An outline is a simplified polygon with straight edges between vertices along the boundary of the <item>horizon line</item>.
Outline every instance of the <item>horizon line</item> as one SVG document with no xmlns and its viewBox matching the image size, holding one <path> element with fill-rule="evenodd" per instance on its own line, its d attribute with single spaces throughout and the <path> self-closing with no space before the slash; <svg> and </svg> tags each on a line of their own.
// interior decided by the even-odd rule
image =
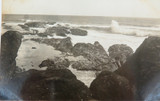
<svg viewBox="0 0 160 101">
<path fill-rule="evenodd" d="M 147 19 L 160 19 L 160 17 L 139 17 L 125 16 L 107 16 L 93 15 L 69 15 L 71 14 L 66 15 L 58 14 L 59 15 L 53 14 L 10 14 L 12 13 L 8 14 L 10 13 L 4 13 L 6 14 L 2 13 L 2 15 L 44 15 L 48 16 L 46 15 L 51 16 L 68 16 L 81 17 L 111 17 L 124 18 L 140 18 L 144 19 L 142 18 Z"/>
</svg>

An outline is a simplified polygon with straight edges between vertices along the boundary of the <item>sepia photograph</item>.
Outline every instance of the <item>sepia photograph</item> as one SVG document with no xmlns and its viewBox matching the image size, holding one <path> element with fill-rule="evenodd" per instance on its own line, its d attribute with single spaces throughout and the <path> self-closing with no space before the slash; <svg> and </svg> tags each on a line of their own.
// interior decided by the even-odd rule
<svg viewBox="0 0 160 101">
<path fill-rule="evenodd" d="M 36 101 L 40 100 L 47 101 L 160 101 L 160 0 L 2 0 L 1 3 L 1 29 L 0 74 L 0 101 L 6 100 L 27 101 L 31 100 Z"/>
</svg>

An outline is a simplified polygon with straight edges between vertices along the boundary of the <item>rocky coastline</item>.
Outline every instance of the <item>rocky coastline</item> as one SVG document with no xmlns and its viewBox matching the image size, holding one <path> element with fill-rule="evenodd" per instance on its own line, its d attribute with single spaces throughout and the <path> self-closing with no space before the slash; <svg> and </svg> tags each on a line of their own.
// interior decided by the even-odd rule
<svg viewBox="0 0 160 101">
<path fill-rule="evenodd" d="M 42 33 L 36 31 L 28 32 L 8 31 L 2 35 L 1 53 L 0 84 L 0 100 L 53 100 L 62 101 L 66 100 L 75 101 L 92 101 L 107 100 L 112 101 L 125 100 L 129 101 L 140 100 L 144 100 L 146 96 L 147 87 L 153 79 L 159 75 L 160 71 L 160 37 L 147 37 L 135 52 L 128 46 L 124 44 L 117 44 L 110 46 L 107 53 L 101 44 L 97 41 L 92 44 L 90 43 L 79 43 L 73 44 L 70 37 L 67 37 L 68 34 L 83 36 L 87 36 L 87 32 L 83 29 L 75 28 L 65 27 L 58 25 L 57 27 L 53 26 L 48 28 Z M 39 70 L 31 69 L 27 71 L 20 68 L 16 66 L 16 59 L 18 51 L 20 46 L 24 41 L 24 35 L 37 35 L 40 37 L 36 38 L 26 39 L 26 41 L 30 40 L 36 42 L 40 44 L 45 44 L 52 47 L 56 50 L 60 51 L 64 55 L 61 57 L 55 57 L 52 59 L 45 59 L 39 64 L 39 68 L 47 67 L 47 70 Z M 92 82 L 90 86 L 88 87 L 74 75 L 70 69 L 70 67 L 77 70 L 82 71 L 97 71 L 96 78 Z M 44 28 L 48 22 L 42 23 L 35 22 L 33 23 L 27 23 L 19 26 L 26 31 L 31 27 L 35 27 Z M 52 34 L 56 34 L 58 36 L 62 36 L 65 38 L 47 38 L 47 36 Z M 73 60 L 69 59 L 70 56 L 75 57 L 83 57 L 83 59 L 78 60 Z M 4 96 L 4 93 L 8 93 L 8 94 Z M 33 49 L 37 49 L 34 46 Z M 9 93 L 7 92 L 12 92 L 12 94 Z M 11 27 L 8 28 L 12 29 Z"/>
</svg>

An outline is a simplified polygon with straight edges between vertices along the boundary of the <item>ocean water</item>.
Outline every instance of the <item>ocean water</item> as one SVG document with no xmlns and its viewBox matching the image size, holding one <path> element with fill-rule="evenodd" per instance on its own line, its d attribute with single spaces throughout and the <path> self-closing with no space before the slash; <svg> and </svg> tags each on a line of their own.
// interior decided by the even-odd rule
<svg viewBox="0 0 160 101">
<path fill-rule="evenodd" d="M 154 18 L 135 18 L 119 17 L 110 17 L 94 16 L 71 16 L 55 15 L 25 15 L 9 14 L 4 14 L 6 15 L 2 15 L 2 21 L 5 22 L 23 22 L 27 20 L 32 20 L 43 21 L 56 22 L 69 23 L 81 25 L 94 25 L 103 26 L 110 25 L 110 24 L 112 20 L 117 20 L 115 21 L 120 22 L 118 23 L 122 25 L 137 26 L 144 26 L 155 27 L 160 26 L 160 19 Z"/>
</svg>

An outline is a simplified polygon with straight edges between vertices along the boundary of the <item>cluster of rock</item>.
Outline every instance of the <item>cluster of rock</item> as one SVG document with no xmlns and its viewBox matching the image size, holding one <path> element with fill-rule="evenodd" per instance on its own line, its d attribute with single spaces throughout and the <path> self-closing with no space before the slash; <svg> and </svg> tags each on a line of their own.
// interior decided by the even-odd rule
<svg viewBox="0 0 160 101">
<path fill-rule="evenodd" d="M 13 77 L 6 81 L 1 78 L 0 79 L 4 83 L 0 82 L 1 87 L 0 94 L 1 99 L 7 99 L 12 100 L 19 99 L 15 97 L 17 96 L 24 100 L 58 100 L 85 101 L 94 99 L 99 100 L 110 100 L 108 101 L 123 100 L 129 101 L 136 100 L 144 100 L 146 96 L 147 90 L 152 90 L 148 88 L 154 79 L 160 75 L 160 37 L 150 37 L 146 39 L 136 51 L 134 55 L 132 49 L 125 45 L 114 45 L 109 48 L 109 57 L 101 45 L 97 41 L 93 44 L 78 43 L 73 46 L 72 45 L 70 38 L 60 39 L 31 39 L 41 43 L 45 43 L 52 46 L 61 51 L 65 52 L 69 52 L 73 54 L 73 56 L 82 56 L 86 59 L 82 61 L 76 61 L 72 63 L 72 67 L 77 69 L 84 70 L 100 70 L 102 71 L 91 84 L 89 88 L 85 86 L 85 84 L 78 80 L 74 74 L 70 70 L 66 69 L 71 65 L 70 61 L 66 59 L 58 57 L 52 60 L 50 59 L 45 60 L 38 66 L 41 67 L 47 66 L 49 69 L 41 71 L 35 70 L 31 70 L 20 73 L 16 73 L 16 66 L 15 59 L 17 55 L 17 52 L 21 43 L 21 39 L 22 37 L 19 32 L 9 31 L 2 35 L 1 65 L 0 69 L 1 77 L 4 76 L 7 78 L 11 76 Z M 160 80 L 157 80 L 154 85 L 158 84 Z M 3 92 L 10 92 L 4 96 Z M 114 68 L 119 68 L 116 71 L 112 70 Z M 9 95 L 11 91 L 14 95 Z M 14 76 L 9 74 L 15 74 Z M 113 59 L 114 63 L 111 61 Z"/>
<path fill-rule="evenodd" d="M 102 46 L 101 46 L 99 42 L 95 42 L 94 44 L 86 43 L 78 43 L 73 46 L 70 38 L 69 37 L 62 39 L 57 39 L 53 38 L 49 39 L 38 39 L 40 38 L 30 40 L 35 41 L 41 43 L 45 43 L 45 44 L 53 46 L 56 50 L 60 50 L 62 52 L 73 54 L 74 57 L 81 56 L 82 56 L 86 59 L 78 61 L 76 61 L 72 62 L 72 67 L 79 70 L 99 70 L 97 71 L 104 70 L 115 71 L 118 67 L 117 63 L 118 64 L 120 60 L 116 60 L 115 62 L 115 57 L 113 58 L 108 56 L 106 52 Z M 131 56 L 127 54 L 129 53 L 131 54 L 133 52 L 132 49 L 124 53 L 122 52 L 123 50 L 120 51 L 118 55 L 123 54 L 125 54 L 125 59 L 129 56 Z M 125 46 L 125 48 L 122 47 L 122 49 L 126 50 L 124 49 L 129 46 Z M 119 47 L 117 46 L 121 47 L 121 45 L 116 46 Z M 112 54 L 114 54 L 113 52 Z M 115 55 L 117 55 L 116 53 Z"/>
<path fill-rule="evenodd" d="M 86 36 L 88 32 L 85 30 L 78 28 L 72 28 L 68 26 L 56 25 L 52 27 L 47 27 L 47 24 L 52 25 L 56 24 L 54 23 L 56 22 L 51 23 L 47 22 L 27 22 L 24 24 L 19 24 L 18 26 L 25 30 L 26 31 L 30 31 L 30 28 L 46 28 L 45 32 L 44 33 L 40 33 L 40 32 L 37 31 L 39 30 L 33 29 L 38 32 L 33 34 L 36 34 L 42 37 L 47 37 L 45 36 L 49 35 L 53 36 L 51 35 L 56 34 L 58 36 L 62 36 L 64 37 L 68 35 L 69 34 L 82 36 Z M 25 34 L 27 34 L 26 32 Z"/>
<path fill-rule="evenodd" d="M 1 86 L 0 93 L 0 99 L 3 100 L 59 100 L 82 101 L 90 99 L 91 95 L 89 88 L 83 83 L 76 78 L 76 77 L 70 70 L 64 69 L 67 64 L 69 67 L 69 63 L 67 59 L 63 60 L 58 57 L 53 62 L 49 60 L 45 60 L 48 61 L 50 61 L 50 64 L 45 64 L 45 61 L 40 65 L 42 67 L 47 65 L 51 67 L 44 71 L 33 70 L 25 71 L 20 73 L 16 73 L 15 70 L 16 72 L 15 65 L 16 67 L 15 61 L 16 55 L 17 57 L 17 52 L 21 43 L 21 38 L 22 38 L 19 32 L 11 31 L 7 31 L 2 37 L 2 52 L 0 74 L 1 72 L 0 83 L 0 88 Z M 54 67 L 59 69 L 54 69 L 52 68 L 53 66 L 57 66 L 56 67 Z M 10 75 L 8 74 L 13 74 L 14 73 L 14 75 Z M 61 69 L 58 68 L 61 67 Z M 9 73 L 12 72 L 14 72 L 13 73 Z"/>
</svg>

